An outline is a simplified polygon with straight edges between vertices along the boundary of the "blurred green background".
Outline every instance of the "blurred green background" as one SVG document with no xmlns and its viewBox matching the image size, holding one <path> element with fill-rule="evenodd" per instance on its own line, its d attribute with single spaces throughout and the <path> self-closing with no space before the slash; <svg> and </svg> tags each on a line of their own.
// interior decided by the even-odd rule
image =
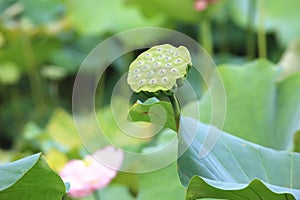
<svg viewBox="0 0 300 200">
<path fill-rule="evenodd" d="M 0 164 L 36 152 L 43 151 L 51 165 L 51 158 L 56 165 L 55 169 L 59 170 L 68 159 L 78 157 L 80 153 L 80 142 L 75 138 L 76 132 L 72 119 L 72 89 L 76 74 L 83 60 L 94 47 L 102 41 L 117 33 L 134 28 L 151 27 L 162 27 L 172 29 L 184 33 L 199 42 L 213 58 L 216 64 L 227 63 L 238 65 L 257 58 L 266 58 L 285 67 L 289 66 L 292 70 L 298 70 L 287 64 L 282 57 L 284 52 L 299 55 L 300 26 L 296 19 L 300 19 L 300 13 L 297 9 L 300 5 L 300 1 L 294 0 L 287 2 L 280 0 L 220 0 L 215 3 L 208 5 L 207 9 L 200 11 L 196 9 L 194 0 L 176 1 L 170 0 L 25 0 L 0 0 L 0 153 Z M 103 113 L 113 138 L 115 133 L 114 125 L 110 126 L 112 117 L 107 108 L 114 83 L 127 69 L 137 52 L 132 52 L 113 63 L 105 73 L 107 78 L 100 81 L 96 96 L 98 109 Z M 139 149 L 149 141 L 136 143 L 120 140 L 124 148 L 133 149 Z"/>
<path fill-rule="evenodd" d="M 223 62 L 240 63 L 258 56 L 257 39 L 260 24 L 256 22 L 261 8 L 264 16 L 263 28 L 266 33 L 267 57 L 272 61 L 277 62 L 286 46 L 298 36 L 300 32 L 296 19 L 299 12 L 293 12 L 299 1 L 293 1 L 288 4 L 280 1 L 263 1 L 264 5 L 255 1 L 234 1 L 223 0 L 211 5 L 205 11 L 197 11 L 194 7 L 194 0 L 189 0 L 175 3 L 171 0 L 158 1 L 121 0 L 90 0 L 86 1 L 74 0 L 43 0 L 39 1 L 31 0 L 16 1 L 12 0 L 0 0 L 0 128 L 0 148 L 5 149 L 14 148 L 20 138 L 27 122 L 32 121 L 44 128 L 55 108 L 64 108 L 67 112 L 71 112 L 71 97 L 74 78 L 82 61 L 95 46 L 105 39 L 119 32 L 133 28 L 152 26 L 169 28 L 184 33 L 198 41 L 213 57 L 217 64 Z M 116 78 L 126 71 L 132 55 L 118 62 L 107 71 L 109 77 Z M 101 106 L 109 102 L 109 95 L 102 95 Z M 105 90 L 105 94 L 109 94 L 109 84 L 103 82 L 102 86 Z"/>
</svg>

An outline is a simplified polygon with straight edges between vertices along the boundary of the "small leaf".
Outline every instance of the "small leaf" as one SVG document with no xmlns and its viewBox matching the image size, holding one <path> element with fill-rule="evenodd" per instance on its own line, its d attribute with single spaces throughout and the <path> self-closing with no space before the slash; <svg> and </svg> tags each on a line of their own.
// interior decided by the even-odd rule
<svg viewBox="0 0 300 200">
<path fill-rule="evenodd" d="M 45 200 L 62 199 L 62 198 L 66 191 L 65 185 L 59 176 L 51 170 L 46 162 L 40 153 L 27 157 L 20 160 L 2 165 L 0 165 L 0 175 L 1 179 L 0 186 L 0 199 L 10 200 L 21 199 L 43 199 Z"/>
<path fill-rule="evenodd" d="M 132 106 L 129 111 L 129 116 L 132 121 L 136 122 L 140 121 L 147 122 L 151 122 L 160 125 L 164 126 L 165 128 L 169 128 L 174 130 L 177 131 L 176 127 L 175 118 L 171 103 L 164 101 L 155 101 L 156 98 L 151 98 L 144 102 L 145 103 L 139 102 L 139 101 Z"/>
<path fill-rule="evenodd" d="M 231 135 L 224 132 L 223 131 L 219 138 L 208 137 L 212 140 L 216 140 L 217 142 L 214 148 L 204 157 L 200 159 L 200 148 L 205 147 L 204 140 L 208 136 L 208 130 L 217 129 L 200 123 L 196 119 L 182 117 L 179 142 L 179 149 L 184 148 L 193 140 L 187 151 L 178 159 L 178 167 L 180 178 L 184 186 L 188 187 L 186 197 L 186 199 L 194 199 L 207 197 L 233 199 L 300 199 L 300 183 L 299 179 L 300 169 L 300 154 L 284 151 L 278 151 L 251 143 Z M 196 128 L 196 135 L 192 132 Z M 191 138 L 194 134 L 196 138 Z"/>
</svg>

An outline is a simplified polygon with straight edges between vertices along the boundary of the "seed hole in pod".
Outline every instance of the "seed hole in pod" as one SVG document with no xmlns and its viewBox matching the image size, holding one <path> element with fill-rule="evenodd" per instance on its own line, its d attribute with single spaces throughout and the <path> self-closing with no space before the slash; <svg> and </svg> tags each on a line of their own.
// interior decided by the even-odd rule
<svg viewBox="0 0 300 200">
<path fill-rule="evenodd" d="M 152 79 L 148 82 L 152 85 L 153 85 L 157 83 L 157 80 L 156 79 Z"/>
<path fill-rule="evenodd" d="M 173 50 L 171 49 L 168 50 L 169 53 L 173 53 Z"/>
<path fill-rule="evenodd" d="M 158 47 L 157 52 L 161 52 L 162 50 L 163 49 L 159 48 Z"/>
<path fill-rule="evenodd" d="M 161 69 L 157 72 L 161 75 L 163 75 L 167 72 L 163 69 Z"/>
<path fill-rule="evenodd" d="M 161 53 L 158 57 L 159 60 L 162 60 L 165 56 L 162 54 Z"/>
<path fill-rule="evenodd" d="M 172 59 L 170 58 L 172 57 L 168 56 L 166 58 L 165 56 L 165 61 L 170 61 Z"/>
<path fill-rule="evenodd" d="M 173 73 L 178 73 L 178 70 L 174 68 L 172 68 L 171 71 Z"/>
<path fill-rule="evenodd" d="M 182 59 L 179 58 L 174 61 L 175 64 L 178 64 L 182 63 Z"/>
<path fill-rule="evenodd" d="M 168 63 L 166 64 L 165 65 L 166 68 L 171 68 L 172 66 L 172 64 L 170 63 Z"/>
<path fill-rule="evenodd" d="M 151 63 L 155 61 L 155 59 L 153 58 L 149 58 L 148 61 L 149 62 Z"/>
<path fill-rule="evenodd" d="M 160 80 L 164 83 L 167 83 L 168 82 L 168 78 L 166 77 L 164 77 Z"/>
<path fill-rule="evenodd" d="M 146 58 L 150 58 L 152 56 L 151 53 L 146 53 L 145 56 Z"/>
<path fill-rule="evenodd" d="M 147 65 L 144 65 L 142 69 L 144 70 L 142 71 L 146 71 L 151 68 Z"/>
<path fill-rule="evenodd" d="M 176 58 L 177 57 L 179 56 L 179 53 L 175 51 L 173 54 Z"/>
<path fill-rule="evenodd" d="M 135 76 L 134 74 L 134 79 L 137 80 L 142 76 L 140 74 L 136 74 Z"/>
<path fill-rule="evenodd" d="M 144 61 L 138 61 L 137 65 L 140 66 L 142 66 L 144 63 Z"/>
<path fill-rule="evenodd" d="M 149 77 L 153 76 L 154 72 L 152 71 L 148 71 L 147 73 L 147 77 Z"/>
<path fill-rule="evenodd" d="M 139 73 L 140 71 L 140 69 L 138 68 L 136 68 L 132 71 L 135 73 Z"/>
<path fill-rule="evenodd" d="M 141 80 L 137 83 L 141 86 L 145 84 L 145 80 Z"/>
<path fill-rule="evenodd" d="M 154 65 L 155 67 L 159 67 L 161 64 L 161 62 L 155 62 Z"/>
</svg>

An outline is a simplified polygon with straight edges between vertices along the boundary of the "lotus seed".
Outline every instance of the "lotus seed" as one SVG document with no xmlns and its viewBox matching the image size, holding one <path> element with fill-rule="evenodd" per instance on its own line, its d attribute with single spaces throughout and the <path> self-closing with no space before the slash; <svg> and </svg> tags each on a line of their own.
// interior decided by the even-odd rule
<svg viewBox="0 0 300 200">
<path fill-rule="evenodd" d="M 153 85 L 157 83 L 157 80 L 156 79 L 152 79 L 148 82 L 152 85 Z"/>
<path fill-rule="evenodd" d="M 160 75 L 164 75 L 166 71 L 162 69 L 160 69 L 159 72 Z"/>
<path fill-rule="evenodd" d="M 155 73 L 153 71 L 149 71 L 148 73 L 147 71 L 147 76 L 150 77 Z"/>
<path fill-rule="evenodd" d="M 151 63 L 155 61 L 155 59 L 153 58 L 151 58 L 147 61 Z"/>
<path fill-rule="evenodd" d="M 172 64 L 170 63 L 168 63 L 164 66 L 167 68 L 171 68 L 172 66 Z"/>
<path fill-rule="evenodd" d="M 151 55 L 152 54 L 148 53 L 144 56 L 147 58 L 151 57 Z"/>
<path fill-rule="evenodd" d="M 172 73 L 177 73 L 179 71 L 177 69 L 173 68 L 171 70 Z"/>
<path fill-rule="evenodd" d="M 140 74 L 136 74 L 134 77 L 135 80 L 137 80 L 142 76 Z"/>
<path fill-rule="evenodd" d="M 162 82 L 167 83 L 168 82 L 168 78 L 166 77 L 164 77 L 160 80 L 162 80 Z"/>
<path fill-rule="evenodd" d="M 139 73 L 140 71 L 140 69 L 136 68 L 135 70 L 134 68 L 134 73 Z"/>
<path fill-rule="evenodd" d="M 150 66 L 146 65 L 144 66 L 143 67 L 144 72 L 145 71 L 149 69 L 149 67 Z"/>
<path fill-rule="evenodd" d="M 162 54 L 161 53 L 158 57 L 159 60 L 162 60 L 165 56 Z"/>
<path fill-rule="evenodd" d="M 178 51 L 177 53 L 176 51 L 174 54 L 175 57 L 178 57 L 179 55 Z"/>
<path fill-rule="evenodd" d="M 176 59 L 175 62 L 175 64 L 178 64 L 182 62 L 182 59 Z"/>
<path fill-rule="evenodd" d="M 161 64 L 161 62 L 155 62 L 154 65 L 155 67 L 159 67 Z"/>
<path fill-rule="evenodd" d="M 165 56 L 165 61 L 170 61 L 171 59 L 171 57 L 167 56 L 166 58 Z"/>
<path fill-rule="evenodd" d="M 140 61 L 136 64 L 138 64 L 138 66 L 140 66 L 144 64 L 144 61 Z"/>
<path fill-rule="evenodd" d="M 146 82 L 144 80 L 140 80 L 138 84 L 140 85 L 140 86 L 144 84 Z"/>
</svg>

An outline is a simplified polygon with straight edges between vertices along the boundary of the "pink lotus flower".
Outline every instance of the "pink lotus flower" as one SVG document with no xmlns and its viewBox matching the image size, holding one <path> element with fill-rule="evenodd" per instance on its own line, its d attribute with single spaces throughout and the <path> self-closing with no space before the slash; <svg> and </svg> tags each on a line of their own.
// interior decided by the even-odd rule
<svg viewBox="0 0 300 200">
<path fill-rule="evenodd" d="M 208 6 L 210 4 L 215 3 L 219 0 L 195 0 L 195 2 L 194 6 L 195 10 L 200 11 L 201 11 L 205 10 Z"/>
<path fill-rule="evenodd" d="M 106 187 L 115 176 L 120 168 L 123 161 L 123 152 L 120 150 L 118 150 L 111 146 L 109 146 L 97 151 L 91 156 L 89 155 L 82 160 L 72 160 L 67 163 L 60 173 L 61 178 L 66 182 L 69 182 L 71 186 L 69 192 L 68 191 L 69 196 L 76 198 L 77 197 L 81 197 L 88 196 L 96 190 Z M 114 169 L 110 168 L 109 166 L 113 167 Z"/>
</svg>

